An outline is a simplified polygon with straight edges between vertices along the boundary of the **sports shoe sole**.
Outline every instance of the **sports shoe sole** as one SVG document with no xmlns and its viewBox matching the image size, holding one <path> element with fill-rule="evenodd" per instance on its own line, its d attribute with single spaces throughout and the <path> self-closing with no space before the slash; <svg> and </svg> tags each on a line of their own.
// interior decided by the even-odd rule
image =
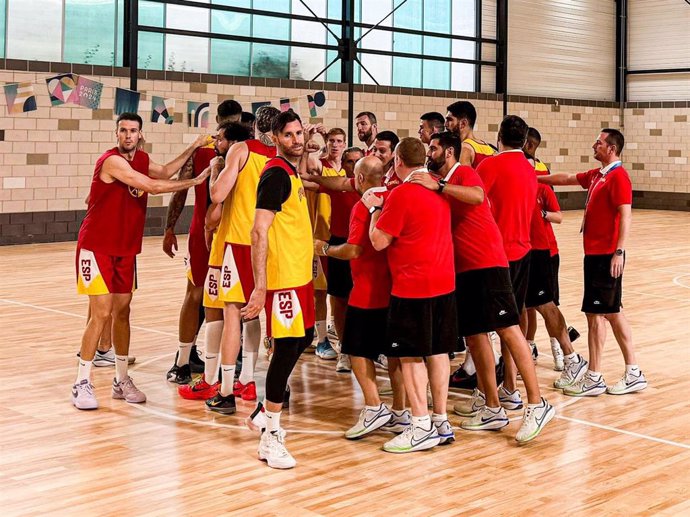
<svg viewBox="0 0 690 517">
<path fill-rule="evenodd" d="M 437 436 L 433 439 L 425 440 L 425 441 L 415 446 L 403 449 L 394 447 L 388 448 L 386 447 L 387 443 L 383 445 L 382 449 L 386 452 L 398 454 L 414 452 L 430 449 L 440 444 L 441 438 L 440 436 Z"/>
<path fill-rule="evenodd" d="M 344 433 L 345 438 L 349 440 L 356 440 L 361 438 L 379 429 L 387 423 L 391 419 L 391 414 L 383 415 L 375 420 L 373 424 L 354 434 L 348 434 L 349 430 Z"/>
<path fill-rule="evenodd" d="M 592 389 L 582 392 L 577 392 L 569 391 L 567 388 L 563 390 L 564 395 L 575 397 L 593 397 L 598 396 L 607 392 L 607 387 L 599 387 L 601 388 Z"/>
<path fill-rule="evenodd" d="M 460 427 L 465 430 L 471 431 L 494 430 L 499 430 L 509 425 L 509 419 L 500 419 L 487 422 L 480 425 L 471 426 L 465 421 L 461 422 Z"/>
<path fill-rule="evenodd" d="M 622 395 L 641 391 L 647 388 L 648 384 L 645 382 L 644 384 L 640 383 L 631 386 L 627 388 L 623 391 L 612 391 L 611 387 L 606 388 L 606 393 L 612 395 Z"/>
<path fill-rule="evenodd" d="M 507 401 L 501 400 L 499 399 L 500 404 L 503 409 L 511 411 L 519 410 L 523 408 L 524 406 L 523 402 L 515 403 L 517 402 Z"/>
<path fill-rule="evenodd" d="M 551 405 L 550 409 L 541 425 L 528 437 L 522 440 L 518 440 L 516 436 L 516 441 L 521 445 L 529 442 L 535 439 L 541 432 L 546 425 L 553 419 L 556 414 L 556 410 Z"/>
<path fill-rule="evenodd" d="M 272 462 L 260 452 L 258 452 L 258 456 L 259 460 L 266 462 L 268 466 L 272 468 L 277 469 L 285 470 L 293 468 L 296 466 L 296 462 L 294 462 L 286 464 L 281 464 Z"/>
</svg>

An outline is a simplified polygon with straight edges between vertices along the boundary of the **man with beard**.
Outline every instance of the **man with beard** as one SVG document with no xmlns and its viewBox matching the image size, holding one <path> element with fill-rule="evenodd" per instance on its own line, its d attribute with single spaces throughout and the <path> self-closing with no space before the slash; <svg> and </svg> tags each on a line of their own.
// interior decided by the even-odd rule
<svg viewBox="0 0 690 517">
<path fill-rule="evenodd" d="M 117 146 L 106 152 L 97 160 L 90 190 L 87 212 L 79 232 L 76 256 L 77 291 L 89 296 L 90 316 L 82 338 L 77 377 L 72 389 L 72 403 L 79 409 L 96 409 L 98 405 L 90 379 L 90 372 L 98 341 L 105 326 L 112 317 L 116 372 L 112 388 L 112 397 L 132 403 L 145 402 L 146 397 L 134 384 L 127 371 L 130 340 L 130 326 L 129 317 L 132 294 L 136 286 L 135 259 L 141 251 L 146 213 L 148 193 L 157 194 L 185 190 L 204 182 L 210 171 L 206 170 L 196 178 L 178 181 L 168 179 L 175 175 L 196 149 L 208 144 L 210 137 L 201 134 L 180 156 L 163 166 L 151 161 L 148 154 L 137 149 L 143 123 L 139 114 L 123 113 L 117 118 Z"/>
<path fill-rule="evenodd" d="M 378 133 L 378 129 L 376 116 L 371 112 L 366 111 L 358 114 L 355 119 L 355 125 L 357 130 L 358 138 L 365 146 L 365 157 L 373 153 L 374 142 Z"/>
<path fill-rule="evenodd" d="M 247 423 L 252 428 L 266 429 L 261 436 L 258 452 L 259 459 L 267 461 L 269 467 L 283 469 L 294 467 L 296 462 L 284 446 L 285 432 L 280 426 L 283 395 L 289 377 L 299 357 L 312 341 L 314 330 L 314 310 L 312 276 L 313 237 L 304 188 L 297 168 L 304 156 L 305 138 L 300 117 L 291 110 L 279 114 L 272 123 L 273 140 L 277 148 L 277 156 L 266 163 L 257 190 L 255 219 L 251 234 L 251 255 L 254 274 L 254 289 L 241 315 L 247 320 L 256 318 L 264 307 L 266 312 L 267 335 L 273 338 L 273 354 L 266 377 L 266 394 L 263 404 L 259 404 Z"/>
<path fill-rule="evenodd" d="M 485 158 L 496 154 L 496 148 L 490 144 L 475 138 L 473 131 L 477 116 L 476 110 L 470 101 L 457 101 L 447 107 L 446 123 L 445 124 L 446 129 L 458 135 L 462 143 L 462 149 L 460 157 L 460 164 L 470 166 L 476 169 Z"/>
</svg>

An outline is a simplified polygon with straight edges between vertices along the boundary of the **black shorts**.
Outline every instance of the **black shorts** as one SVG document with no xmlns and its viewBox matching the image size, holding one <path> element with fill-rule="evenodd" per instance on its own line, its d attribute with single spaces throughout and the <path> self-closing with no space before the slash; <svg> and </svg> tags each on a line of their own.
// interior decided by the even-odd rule
<svg viewBox="0 0 690 517">
<path fill-rule="evenodd" d="M 525 307 L 526 296 L 529 282 L 530 258 L 530 253 L 527 253 L 524 257 L 518 260 L 509 262 L 510 277 L 514 295 L 518 310 L 520 314 Z"/>
<path fill-rule="evenodd" d="M 581 312 L 599 314 L 604 314 L 619 313 L 622 306 L 622 275 L 617 278 L 613 278 L 610 274 L 610 265 L 613 254 L 608 254 L 604 255 L 585 255 L 584 260 L 584 294 Z"/>
<path fill-rule="evenodd" d="M 553 281 L 552 262 L 549 250 L 531 250 L 530 255 L 529 278 L 526 299 L 526 308 L 533 308 L 554 301 L 554 292 Z"/>
<path fill-rule="evenodd" d="M 511 285 L 509 268 L 494 267 L 463 272 L 456 276 L 456 292 L 458 323 L 459 332 L 461 336 L 466 337 L 497 330 L 519 324 L 519 315 Z"/>
<path fill-rule="evenodd" d="M 454 292 L 441 296 L 429 298 L 400 298 L 391 296 L 387 322 L 388 346 L 384 355 L 394 357 L 423 357 L 453 352 L 456 348 L 458 339 L 456 302 Z"/>
<path fill-rule="evenodd" d="M 345 299 L 349 298 L 353 285 L 350 264 L 348 260 L 342 260 L 331 257 L 327 257 L 327 294 Z M 347 242 L 347 238 L 332 236 L 328 242 L 333 246 L 342 244 Z"/>
<path fill-rule="evenodd" d="M 554 302 L 556 306 L 560 306 L 560 297 L 559 276 L 560 260 L 560 256 L 561 255 L 557 254 L 551 257 L 553 281 L 554 295 Z"/>
<path fill-rule="evenodd" d="M 345 327 L 342 342 L 342 353 L 358 357 L 368 358 L 374 360 L 387 351 L 387 344 L 386 333 L 388 308 L 376 309 L 364 309 L 348 305 L 345 320 Z"/>
</svg>

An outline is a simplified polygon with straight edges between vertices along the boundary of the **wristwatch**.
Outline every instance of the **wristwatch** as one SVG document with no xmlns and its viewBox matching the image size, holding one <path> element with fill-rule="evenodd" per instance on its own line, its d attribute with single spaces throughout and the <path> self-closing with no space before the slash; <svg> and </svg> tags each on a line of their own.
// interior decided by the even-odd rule
<svg viewBox="0 0 690 517">
<path fill-rule="evenodd" d="M 616 256 L 620 256 L 624 255 L 624 250 L 620 248 L 619 248 L 615 250 L 615 254 Z"/>
<path fill-rule="evenodd" d="M 327 256 L 327 251 L 330 247 L 330 244 L 327 242 L 323 244 L 322 248 L 322 252 L 324 256 Z"/>
<path fill-rule="evenodd" d="M 547 211 L 545 210 L 541 210 L 541 215 L 544 220 L 548 219 L 547 218 Z"/>
<path fill-rule="evenodd" d="M 382 210 L 382 206 L 373 206 L 368 209 L 370 210 L 368 210 L 371 215 L 377 210 Z"/>
<path fill-rule="evenodd" d="M 439 179 L 438 183 L 439 187 L 437 191 L 439 194 L 442 193 L 447 183 L 448 182 L 444 179 Z"/>
</svg>

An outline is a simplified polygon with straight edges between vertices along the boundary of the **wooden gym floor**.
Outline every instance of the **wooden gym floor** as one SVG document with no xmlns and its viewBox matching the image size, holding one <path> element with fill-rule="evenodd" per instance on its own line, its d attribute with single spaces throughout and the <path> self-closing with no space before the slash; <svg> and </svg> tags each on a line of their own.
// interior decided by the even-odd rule
<svg viewBox="0 0 690 517">
<path fill-rule="evenodd" d="M 132 405 L 110 399 L 111 368 L 93 368 L 100 410 L 80 413 L 70 404 L 70 388 L 76 372 L 76 357 L 86 313 L 86 299 L 74 294 L 74 242 L 0 248 L 1 279 L 0 310 L 3 350 L 1 359 L 0 422 L 2 434 L 0 491 L 4 515 L 174 515 L 233 513 L 239 515 L 459 515 L 578 514 L 599 515 L 690 515 L 690 418 L 686 396 L 690 393 L 688 339 L 690 307 L 690 213 L 635 210 L 624 284 L 624 307 L 631 323 L 639 362 L 651 385 L 645 392 L 619 397 L 604 395 L 594 399 L 567 398 L 550 386 L 558 374 L 552 370 L 548 340 L 540 321 L 538 374 L 545 395 L 557 408 L 558 416 L 533 443 L 519 447 L 514 440 L 521 412 L 511 414 L 515 421 L 501 432 L 456 432 L 456 443 L 425 452 L 394 456 L 379 449 L 388 436 L 377 432 L 357 442 L 346 441 L 341 433 L 355 421 L 362 399 L 352 375 L 335 374 L 334 364 L 305 353 L 292 377 L 292 406 L 282 420 L 288 432 L 287 445 L 299 464 L 291 471 L 272 470 L 256 459 L 257 437 L 241 424 L 254 405 L 240 401 L 237 415 L 225 417 L 207 412 L 201 402 L 181 400 L 165 377 L 177 347 L 177 318 L 185 287 L 182 257 L 171 260 L 161 252 L 161 237 L 147 238 L 139 262 L 139 289 L 133 300 L 131 354 L 138 356 L 131 375 L 149 398 L 145 405 Z M 586 321 L 579 309 L 582 286 L 580 225 L 581 211 L 566 212 L 563 225 L 556 227 L 561 253 L 561 294 L 563 315 L 584 335 L 574 346 L 586 354 Z M 608 383 L 616 382 L 624 369 L 620 352 L 609 334 L 602 370 Z M 467 393 L 451 392 L 450 407 Z M 267 364 L 262 351 L 258 374 L 262 377 Z M 451 422 L 457 427 L 461 419 L 451 414 Z"/>
</svg>

